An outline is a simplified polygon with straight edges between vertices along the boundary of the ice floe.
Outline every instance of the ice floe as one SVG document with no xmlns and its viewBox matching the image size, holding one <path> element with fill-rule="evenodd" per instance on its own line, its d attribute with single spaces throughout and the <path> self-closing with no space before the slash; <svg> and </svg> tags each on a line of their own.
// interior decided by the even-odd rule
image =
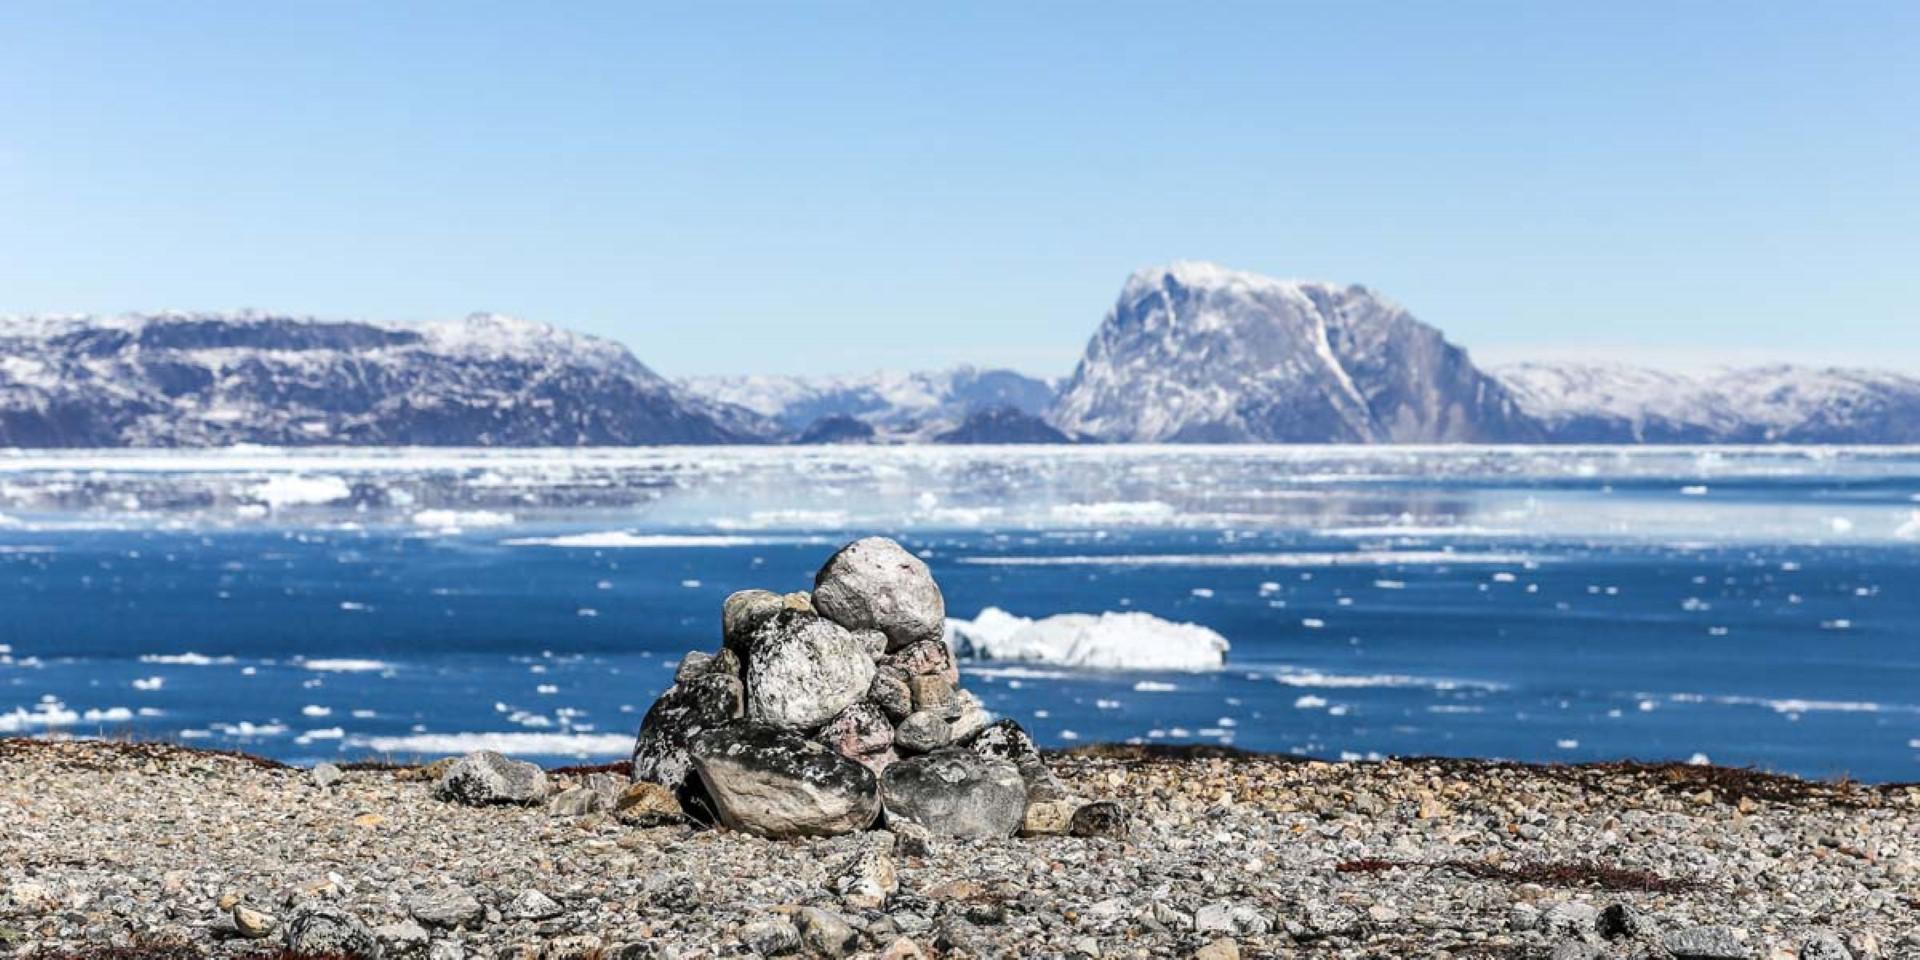
<svg viewBox="0 0 1920 960">
<path fill-rule="evenodd" d="M 444 531 L 456 531 L 469 528 L 481 528 L 511 526 L 515 521 L 515 516 L 510 513 L 488 510 L 467 510 L 429 509 L 415 512 L 411 518 L 415 526 Z"/>
<path fill-rule="evenodd" d="M 344 673 L 373 672 L 390 669 L 388 662 L 372 659 L 341 658 L 319 658 L 298 661 L 300 666 L 309 671 Z"/>
<path fill-rule="evenodd" d="M 1083 668 L 1106 669 L 1195 671 L 1220 669 L 1230 645 L 1218 632 L 1197 624 L 1171 622 L 1143 612 L 1067 613 L 1036 620 L 1015 615 L 996 607 L 986 607 L 973 620 L 949 619 L 948 624 L 949 642 L 960 656 L 988 660 L 1033 662 Z"/>
<path fill-rule="evenodd" d="M 348 499 L 353 494 L 346 481 L 334 475 L 310 476 L 297 474 L 272 475 L 250 491 L 252 498 L 272 509 L 301 505 L 323 505 Z"/>
<path fill-rule="evenodd" d="M 178 654 L 144 654 L 139 657 L 140 662 L 154 664 L 196 666 L 206 666 L 220 664 L 230 664 L 235 662 L 235 658 L 228 656 L 217 657 L 189 651 Z"/>
<path fill-rule="evenodd" d="M 1910 541 L 1920 541 L 1920 510 L 1911 511 L 1909 518 L 1894 531 L 1893 536 L 1896 539 Z"/>
<path fill-rule="evenodd" d="M 393 736 L 352 736 L 345 740 L 346 747 L 395 754 L 462 754 L 479 750 L 490 750 L 509 755 L 586 756 L 622 756 L 632 751 L 632 734 L 583 733 L 463 732 L 459 733 L 421 733 Z"/>
<path fill-rule="evenodd" d="M 1396 674 L 1337 674 L 1308 669 L 1282 668 L 1272 676 L 1276 682 L 1290 687 L 1337 689 L 1372 688 L 1405 688 L 1443 691 L 1466 690 L 1483 690 L 1490 691 L 1507 689 L 1504 684 L 1476 680 Z"/>
<path fill-rule="evenodd" d="M 1277 567 L 1300 568 L 1372 566 L 1512 565 L 1538 561 L 1544 558 L 1512 553 L 1459 552 L 1432 550 L 1378 551 L 1362 550 L 1346 552 L 1301 551 L 1297 552 L 1192 554 L 1040 555 L 978 555 L 958 558 L 959 563 L 994 566 L 1098 566 L 1137 567 L 1160 566 L 1197 567 Z"/>
<path fill-rule="evenodd" d="M 505 546 L 537 546 L 563 548 L 602 549 L 645 549 L 709 547 L 714 548 L 751 546 L 771 542 L 766 538 L 726 535 L 642 534 L 627 531 L 600 531 L 553 536 L 516 538 L 502 541 Z"/>
</svg>

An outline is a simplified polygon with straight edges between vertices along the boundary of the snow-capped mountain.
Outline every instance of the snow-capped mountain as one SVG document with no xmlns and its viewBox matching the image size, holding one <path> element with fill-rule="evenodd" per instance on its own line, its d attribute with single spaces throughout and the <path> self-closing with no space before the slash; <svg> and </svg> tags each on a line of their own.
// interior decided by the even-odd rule
<svg viewBox="0 0 1920 960">
<path fill-rule="evenodd" d="M 680 382 L 686 392 L 762 416 L 786 436 L 803 436 L 817 423 L 851 417 L 874 428 L 873 440 L 925 440 L 957 428 L 975 412 L 1006 407 L 1035 417 L 1044 413 L 1055 398 L 1054 384 L 1010 370 L 962 366 L 942 371 L 907 373 L 879 372 L 865 375 L 808 377 L 763 375 L 691 378 Z"/>
<path fill-rule="evenodd" d="M 1516 442 L 1542 439 L 1539 425 L 1524 414 L 1501 383 L 1477 370 L 1464 351 L 1402 309 L 1362 287 L 1277 280 L 1202 263 L 1182 262 L 1133 274 L 1095 335 L 1051 412 L 1054 424 L 1069 433 L 1122 442 Z"/>
<path fill-rule="evenodd" d="M 720 443 L 749 439 L 736 423 L 746 415 L 687 397 L 616 343 L 500 315 L 478 314 L 463 320 L 417 326 L 319 320 L 259 314 L 166 313 L 115 317 L 33 317 L 0 319 L 0 446 L 203 446 L 237 444 L 601 445 L 659 443 Z"/>
<path fill-rule="evenodd" d="M 614 342 L 491 313 L 427 325 L 323 320 L 256 313 L 162 313 L 110 317 L 0 317 L 0 447 L 295 445 L 604 445 L 682 443 L 862 443 L 1205 442 L 1920 443 L 1920 377 L 1865 370 L 1775 366 L 1691 376 L 1623 366 L 1524 363 L 1485 373 L 1438 331 L 1363 287 L 1277 280 L 1202 263 L 1179 263 L 1133 274 L 1065 386 L 1008 370 L 972 368 L 845 377 L 740 376 L 668 381 Z"/>
<path fill-rule="evenodd" d="M 1540 421 L 1552 441 L 1606 443 L 1920 443 L 1920 379 L 1893 373 L 1853 369 L 1776 366 L 1726 370 L 1703 375 L 1686 375 L 1626 366 L 1528 363 L 1494 370 L 1530 416 Z"/>
</svg>

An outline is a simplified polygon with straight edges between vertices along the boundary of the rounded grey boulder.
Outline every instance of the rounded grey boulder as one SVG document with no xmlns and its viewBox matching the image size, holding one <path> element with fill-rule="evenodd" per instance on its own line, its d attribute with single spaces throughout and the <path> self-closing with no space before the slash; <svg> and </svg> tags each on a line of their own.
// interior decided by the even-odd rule
<svg viewBox="0 0 1920 960">
<path fill-rule="evenodd" d="M 863 700 L 855 703 L 837 715 L 816 733 L 815 737 L 843 756 L 855 759 L 887 750 L 894 742 L 895 730 L 879 707 Z"/>
<path fill-rule="evenodd" d="M 867 695 L 869 701 L 880 707 L 890 720 L 897 723 L 912 712 L 911 692 L 905 677 L 896 668 L 881 666 L 877 670 Z"/>
<path fill-rule="evenodd" d="M 449 766 L 433 787 L 433 795 L 438 799 L 472 805 L 533 805 L 545 799 L 550 785 L 545 772 L 536 764 L 510 759 L 495 751 L 479 751 L 467 755 Z"/>
<path fill-rule="evenodd" d="M 941 640 L 945 629 L 945 601 L 926 564 L 891 539 L 871 537 L 855 541 L 834 554 L 816 575 L 812 601 L 817 611 L 850 630 L 878 629 L 886 634 L 890 651 L 921 640 Z"/>
<path fill-rule="evenodd" d="M 1011 837 L 1020 826 L 1027 810 L 1027 791 L 1019 771 L 1012 762 L 984 757 L 968 749 L 948 748 L 920 757 L 902 760 L 887 768 L 881 782 L 881 801 L 889 822 L 901 820 L 919 824 L 935 834 L 958 837 Z"/>
<path fill-rule="evenodd" d="M 693 763 L 721 822 L 730 828 L 769 837 L 830 836 L 862 830 L 874 823 L 880 809 L 877 780 L 869 769 L 792 730 L 748 721 L 735 721 L 696 736 L 690 745 Z"/>
<path fill-rule="evenodd" d="M 866 696 L 875 675 L 875 665 L 845 628 L 831 621 L 797 612 L 785 612 L 763 623 L 754 636 L 746 664 L 746 717 L 755 721 L 798 730 L 814 730 Z"/>
<path fill-rule="evenodd" d="M 344 910 L 320 904 L 306 904 L 299 907 L 285 928 L 284 943 L 289 951 L 305 955 L 332 955 L 374 958 L 381 957 L 380 945 L 369 925 Z"/>
<path fill-rule="evenodd" d="M 1029 803 L 1060 801 L 1067 798 L 1068 791 L 1047 767 L 1030 735 L 1013 719 L 1003 719 L 988 725 L 974 733 L 965 742 L 970 749 L 988 758 L 1005 760 L 1015 764 L 1027 784 Z"/>
<path fill-rule="evenodd" d="M 781 595 L 762 589 L 750 589 L 736 592 L 728 596 L 723 604 L 722 613 L 723 642 L 725 647 L 743 655 L 749 651 L 752 637 L 760 626 L 786 608 L 786 601 Z"/>
<path fill-rule="evenodd" d="M 1127 837 L 1131 830 L 1130 818 L 1126 807 L 1111 801 L 1096 801 L 1082 806 L 1072 814 L 1068 830 L 1072 836 L 1086 838 L 1102 837 L 1119 839 Z"/>
<path fill-rule="evenodd" d="M 677 683 L 659 698 L 649 710 L 638 733 L 632 760 L 631 776 L 633 780 L 656 783 L 677 791 L 683 787 L 691 774 L 688 745 L 694 736 L 741 716 L 743 712 L 744 689 L 739 678 L 723 673 L 709 672 L 690 677 Z"/>
<path fill-rule="evenodd" d="M 951 729 L 947 719 L 932 711 L 920 711 L 911 714 L 902 721 L 895 732 L 894 743 L 901 749 L 918 753 L 929 753 L 949 745 L 951 738 Z"/>
</svg>

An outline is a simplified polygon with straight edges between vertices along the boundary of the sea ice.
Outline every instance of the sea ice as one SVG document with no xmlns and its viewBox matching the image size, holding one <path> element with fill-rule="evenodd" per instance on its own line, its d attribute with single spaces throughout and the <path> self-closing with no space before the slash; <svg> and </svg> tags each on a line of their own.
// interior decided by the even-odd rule
<svg viewBox="0 0 1920 960">
<path fill-rule="evenodd" d="M 462 754 L 478 750 L 491 750 L 511 755 L 623 756 L 632 750 L 632 734 L 610 734 L 497 732 L 440 733 L 420 733 L 403 736 L 349 737 L 346 742 L 347 747 L 382 753 L 411 754 Z"/>
<path fill-rule="evenodd" d="M 503 541 L 504 546 L 539 546 L 563 548 L 624 549 L 713 547 L 717 548 L 751 546 L 769 542 L 768 538 L 721 535 L 641 534 L 628 531 L 597 531 L 557 536 L 516 538 Z"/>
<path fill-rule="evenodd" d="M 1920 509 L 1912 512 L 1909 518 L 1895 530 L 1893 535 L 1895 539 L 1914 541 L 1920 541 Z"/>
<path fill-rule="evenodd" d="M 949 643 L 959 655 L 981 659 L 1035 662 L 1082 668 L 1192 671 L 1220 669 L 1230 644 L 1221 634 L 1198 624 L 1171 622 L 1143 612 L 1072 613 L 1056 615 L 1037 620 L 1014 615 L 995 607 L 987 607 L 974 620 L 956 619 L 948 620 Z"/>
<path fill-rule="evenodd" d="M 300 505 L 323 505 L 347 499 L 351 496 L 351 489 L 344 480 L 336 476 L 307 476 L 295 474 L 278 474 L 270 477 L 250 491 L 253 498 L 271 509 Z"/>
<path fill-rule="evenodd" d="M 338 658 L 306 659 L 299 664 L 309 671 L 332 672 L 373 672 L 388 669 L 389 665 L 383 661 L 368 659 Z"/>
</svg>

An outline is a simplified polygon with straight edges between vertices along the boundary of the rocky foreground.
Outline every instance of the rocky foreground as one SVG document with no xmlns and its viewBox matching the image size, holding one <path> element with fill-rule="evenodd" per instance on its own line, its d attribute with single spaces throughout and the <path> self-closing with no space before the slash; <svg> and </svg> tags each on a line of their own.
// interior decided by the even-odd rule
<svg viewBox="0 0 1920 960">
<path fill-rule="evenodd" d="M 1131 813 L 1124 830 L 1107 823 L 1092 836 L 945 839 L 914 830 L 781 840 L 559 802 L 594 783 L 595 770 L 551 771 L 547 804 L 474 806 L 435 794 L 447 772 L 407 768 L 290 769 L 268 761 L 153 744 L 0 740 L 0 943 L 14 956 L 264 957 L 330 942 L 388 957 L 1057 956 L 1920 958 L 1920 788 L 1826 785 L 1706 767 L 1538 767 L 1453 761 L 1334 764 L 1262 757 L 1163 756 L 1122 747 L 1049 756 L 1053 772 L 1075 793 L 1108 797 Z"/>
</svg>

